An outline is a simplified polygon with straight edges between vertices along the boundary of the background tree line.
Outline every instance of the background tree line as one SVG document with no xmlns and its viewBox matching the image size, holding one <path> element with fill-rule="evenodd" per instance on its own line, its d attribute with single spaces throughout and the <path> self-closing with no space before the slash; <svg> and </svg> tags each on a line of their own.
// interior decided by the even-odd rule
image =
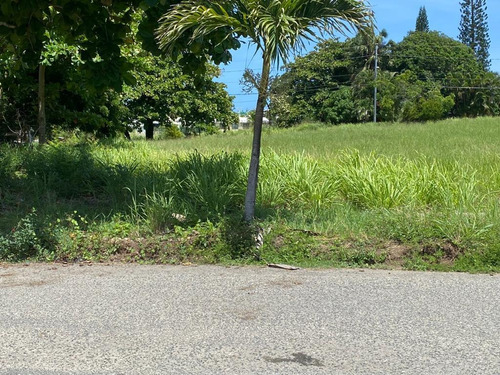
<svg viewBox="0 0 500 375">
<path fill-rule="evenodd" d="M 375 87 L 377 87 L 377 118 L 381 121 L 418 121 L 437 120 L 448 117 L 481 116 L 485 115 L 492 116 L 500 114 L 500 78 L 498 74 L 489 71 L 489 40 L 485 0 L 465 0 L 460 2 L 462 16 L 459 28 L 459 42 L 439 32 L 430 30 L 425 6 L 420 8 L 416 22 L 415 31 L 411 31 L 400 43 L 385 40 L 387 34 L 384 30 L 378 35 L 359 35 L 344 41 L 333 39 L 322 42 L 310 53 L 285 66 L 284 74 L 274 79 L 271 87 L 270 106 L 271 118 L 280 126 L 290 126 L 307 119 L 337 124 L 363 122 L 373 120 Z M 377 47 L 378 68 L 376 81 L 374 71 L 375 47 Z"/>
<path fill-rule="evenodd" d="M 228 33 L 229 27 L 219 27 L 193 43 L 187 33 L 172 45 L 167 56 L 161 54 L 154 36 L 162 17 L 178 1 L 162 0 L 130 0 L 90 2 L 82 0 L 44 0 L 36 2 L 4 2 L 0 8 L 0 141 L 13 132 L 24 138 L 37 135 L 42 143 L 57 130 L 77 129 L 103 136 L 126 131 L 139 126 L 144 127 L 148 138 L 152 138 L 155 125 L 162 124 L 169 125 L 173 119 L 180 117 L 187 132 L 211 130 L 216 119 L 225 127 L 237 120 L 232 112 L 232 101 L 222 84 L 212 82 L 219 72 L 215 66 L 205 62 L 208 55 L 214 64 L 230 62 L 230 50 L 240 47 L 239 38 Z M 342 41 L 334 39 L 320 43 L 314 51 L 286 66 L 284 74 L 271 80 L 269 102 L 271 116 L 279 126 L 289 126 L 306 119 L 336 123 L 369 121 L 373 116 L 373 91 L 376 84 L 380 96 L 377 105 L 378 119 L 382 121 L 417 121 L 434 120 L 450 116 L 496 115 L 499 111 L 499 76 L 489 71 L 487 19 L 485 0 L 467 0 L 461 2 L 460 43 L 437 32 L 430 32 L 425 7 L 420 8 L 415 32 L 411 32 L 401 43 L 385 42 L 386 34 L 361 35 Z M 374 77 L 375 44 L 379 50 L 379 73 L 376 83 Z"/>
<path fill-rule="evenodd" d="M 377 112 L 379 121 L 426 121 L 458 116 L 500 115 L 500 78 L 498 74 L 488 71 L 477 59 L 471 48 L 436 31 L 428 32 L 411 32 L 399 43 L 385 42 L 382 34 L 373 38 L 372 47 L 360 36 L 342 41 L 333 39 L 320 43 L 314 51 L 287 65 L 283 74 L 274 80 L 271 90 L 270 111 L 276 123 L 281 126 L 289 126 L 308 119 L 338 124 L 370 121 L 373 117 L 373 100 L 375 83 L 378 90 Z M 379 46 L 379 67 L 377 80 L 374 79 L 374 44 Z"/>
</svg>

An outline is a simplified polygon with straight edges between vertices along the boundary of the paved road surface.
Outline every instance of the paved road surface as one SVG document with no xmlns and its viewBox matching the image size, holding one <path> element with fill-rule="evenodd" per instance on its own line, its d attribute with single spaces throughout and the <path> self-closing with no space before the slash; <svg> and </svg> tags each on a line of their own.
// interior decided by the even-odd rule
<svg viewBox="0 0 500 375">
<path fill-rule="evenodd" d="M 316 374 L 500 374 L 500 276 L 389 271 L 331 270 L 308 270 L 288 271 L 267 268 L 185 267 L 124 265 L 96 266 L 29 265 L 31 266 L 0 266 L 0 374 L 54 375 L 73 374 Z"/>
</svg>

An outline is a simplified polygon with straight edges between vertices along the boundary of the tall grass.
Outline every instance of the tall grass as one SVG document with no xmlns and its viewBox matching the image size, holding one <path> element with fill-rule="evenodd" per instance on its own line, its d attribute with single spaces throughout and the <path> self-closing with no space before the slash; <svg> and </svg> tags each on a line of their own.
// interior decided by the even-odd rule
<svg viewBox="0 0 500 375">
<path fill-rule="evenodd" d="M 260 204 L 272 206 L 300 206 L 314 208 L 325 208 L 336 203 L 348 202 L 362 209 L 405 207 L 429 207 L 433 206 L 452 209 L 472 207 L 476 205 L 481 197 L 477 187 L 476 171 L 468 165 L 461 165 L 457 163 L 445 163 L 423 157 L 414 160 L 401 157 L 388 157 L 374 154 L 362 155 L 357 150 L 341 152 L 335 159 L 322 162 L 304 154 L 281 155 L 276 153 L 268 153 L 264 155 L 263 160 L 260 190 Z"/>
<path fill-rule="evenodd" d="M 315 209 L 320 209 L 328 206 L 333 202 L 338 190 L 338 182 L 330 171 L 326 163 L 322 163 L 304 154 L 278 154 L 274 152 L 268 152 L 263 155 L 262 170 L 260 179 L 259 194 L 259 203 L 266 206 L 279 207 L 308 206 Z"/>
<path fill-rule="evenodd" d="M 361 156 L 358 151 L 352 152 L 343 152 L 338 160 L 336 173 L 340 182 L 340 193 L 349 201 L 363 208 L 389 208 L 405 206 L 409 207 L 436 206 L 447 208 L 473 207 L 479 197 L 476 191 L 477 182 L 475 177 L 476 173 L 470 166 L 456 163 L 442 163 L 422 157 L 418 159 L 411 160 L 400 157 L 396 158 L 390 158 L 373 154 Z"/>
<path fill-rule="evenodd" d="M 157 231 L 176 223 L 183 222 L 193 224 L 199 221 L 215 220 L 236 210 L 242 206 L 245 185 L 244 180 L 242 157 L 238 154 L 232 154 L 222 153 L 206 156 L 195 152 L 184 157 L 177 156 L 171 163 L 166 174 L 167 182 L 162 190 L 154 190 L 159 188 L 154 186 L 152 191 L 145 188 L 142 198 L 141 208 L 144 218 L 152 224 L 153 229 Z"/>
<path fill-rule="evenodd" d="M 9 168 L 17 168 L 17 175 L 10 173 L 11 178 L 4 177 L 3 183 L 15 181 L 21 184 L 26 196 L 39 201 L 83 198 L 91 197 L 103 200 L 118 211 L 129 207 L 133 198 L 136 203 L 159 201 L 161 207 L 169 206 L 175 211 L 196 221 L 215 218 L 241 206 L 245 186 L 246 160 L 241 154 L 222 152 L 204 155 L 198 152 L 179 154 L 148 155 L 145 145 L 112 149 L 108 146 L 98 146 L 54 144 L 40 149 L 27 150 L 19 156 L 19 149 L 12 154 L 4 152 L 3 176 L 9 175 Z M 286 154 L 268 151 L 263 154 L 259 190 L 259 205 L 274 209 L 301 207 L 316 210 L 327 210 L 334 205 L 348 203 L 360 209 L 388 209 L 404 207 L 409 209 L 437 207 L 446 210 L 469 210 L 489 204 L 500 190 L 497 177 L 480 181 L 477 170 L 468 164 L 445 161 L 423 156 L 415 158 L 378 155 L 374 153 L 364 154 L 357 150 L 345 150 L 328 160 L 314 158 L 304 152 Z M 10 159 L 19 159 L 18 164 L 12 163 Z"/>
<path fill-rule="evenodd" d="M 330 127 L 318 126 L 294 130 L 270 131 L 265 134 L 258 194 L 259 219 L 270 224 L 283 223 L 290 227 L 345 238 L 375 238 L 406 243 L 450 242 L 457 246 L 476 248 L 489 247 L 500 233 L 499 199 L 500 195 L 500 148 L 497 119 L 455 120 L 417 125 L 394 124 Z M 42 148 L 0 148 L 0 233 L 5 232 L 35 206 L 39 220 L 54 220 L 77 210 L 92 220 L 110 221 L 117 213 L 125 220 L 154 232 L 162 232 L 176 225 L 190 226 L 200 222 L 232 222 L 227 217 L 238 217 L 243 203 L 250 140 L 247 132 L 234 134 L 151 143 L 110 142 L 103 144 L 56 143 Z"/>
</svg>

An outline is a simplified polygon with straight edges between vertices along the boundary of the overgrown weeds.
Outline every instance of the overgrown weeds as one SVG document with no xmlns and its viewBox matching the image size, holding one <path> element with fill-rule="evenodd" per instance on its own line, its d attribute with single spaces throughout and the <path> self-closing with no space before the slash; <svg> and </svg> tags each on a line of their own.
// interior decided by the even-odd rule
<svg viewBox="0 0 500 375">
<path fill-rule="evenodd" d="M 0 147 L 0 259 L 15 261 L 29 258 L 46 260 L 115 259 L 134 261 L 177 263 L 187 261 L 210 262 L 285 262 L 305 265 L 380 266 L 396 266 L 414 269 L 448 269 L 486 271 L 500 270 L 497 241 L 500 236 L 500 181 L 496 175 L 499 159 L 486 158 L 487 165 L 426 156 L 387 155 L 363 152 L 346 147 L 327 158 L 317 158 L 304 151 L 283 153 L 267 149 L 262 157 L 256 227 L 250 227 L 239 219 L 245 190 L 247 155 L 237 152 L 195 152 L 172 154 L 157 148 L 157 144 L 114 142 L 104 144 L 90 143 L 82 144 L 71 141 L 40 148 Z M 328 128 L 300 131 L 304 137 L 317 133 L 321 138 Z M 257 233 L 264 234 L 264 245 L 257 249 L 254 242 Z M 226 137 L 227 143 L 239 136 Z M 281 132 L 274 132 L 268 136 L 277 137 Z"/>
</svg>

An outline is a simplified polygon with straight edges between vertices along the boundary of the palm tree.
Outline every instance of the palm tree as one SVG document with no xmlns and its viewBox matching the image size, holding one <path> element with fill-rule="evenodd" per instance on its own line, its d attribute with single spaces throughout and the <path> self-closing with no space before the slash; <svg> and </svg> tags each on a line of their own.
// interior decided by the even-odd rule
<svg viewBox="0 0 500 375">
<path fill-rule="evenodd" d="M 381 53 L 387 44 L 384 39 L 387 38 L 388 34 L 386 30 L 382 29 L 379 34 L 376 34 L 374 29 L 367 32 L 360 33 L 350 40 L 350 47 L 349 52 L 350 58 L 354 60 L 356 65 L 358 64 L 357 68 L 362 69 L 374 69 L 375 51 L 375 46 L 378 46 L 378 53 Z"/>
<path fill-rule="evenodd" d="M 248 38 L 262 54 L 262 72 L 259 84 L 253 133 L 253 140 L 245 203 L 244 219 L 249 223 L 253 220 L 254 215 L 258 177 L 264 107 L 268 93 L 268 83 L 272 63 L 286 62 L 288 56 L 293 52 L 303 47 L 305 40 L 311 41 L 317 39 L 316 34 L 331 35 L 335 32 L 361 31 L 373 29 L 373 14 L 363 0 L 241 0 L 229 1 L 217 0 L 209 1 L 183 0 L 168 11 L 160 20 L 157 36 L 160 48 L 169 53 L 178 47 L 178 40 L 187 40 L 186 48 L 190 44 L 199 43 L 203 38 L 219 31 L 229 31 L 226 38 Z"/>
</svg>

